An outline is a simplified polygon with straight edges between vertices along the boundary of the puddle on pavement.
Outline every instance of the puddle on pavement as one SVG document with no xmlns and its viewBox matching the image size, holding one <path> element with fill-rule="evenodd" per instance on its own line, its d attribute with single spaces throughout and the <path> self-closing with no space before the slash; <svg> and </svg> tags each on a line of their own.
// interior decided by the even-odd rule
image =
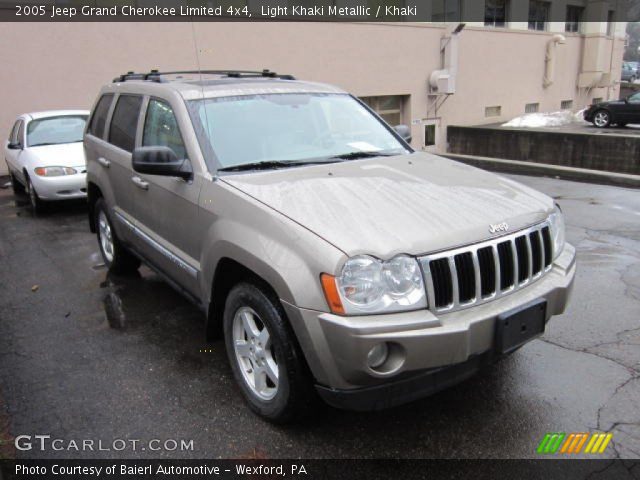
<svg viewBox="0 0 640 480">
<path fill-rule="evenodd" d="M 163 336 L 156 327 L 162 325 L 169 330 L 182 330 L 188 323 L 189 319 L 194 319 L 199 330 L 201 328 L 202 314 L 200 310 L 185 299 L 158 276 L 146 267 L 142 267 L 140 271 L 125 275 L 117 275 L 107 272 L 99 286 L 103 291 L 102 301 L 104 314 L 103 318 L 110 328 L 122 331 L 142 330 L 148 334 Z M 91 268 L 99 269 L 98 263 Z"/>
<path fill-rule="evenodd" d="M 127 316 L 125 312 L 125 307 L 123 302 L 122 289 L 126 287 L 127 280 L 141 281 L 141 275 L 138 273 L 126 279 L 118 277 L 108 272 L 104 281 L 99 284 L 100 288 L 109 290 L 107 294 L 103 297 L 103 306 L 105 314 L 109 327 L 118 330 L 124 330 L 127 326 Z M 104 263 L 94 264 L 92 269 L 99 270 L 105 267 Z"/>
<path fill-rule="evenodd" d="M 3 211 L 3 216 L 11 218 L 27 216 L 32 217 L 33 215 L 30 206 L 29 201 L 16 198 L 11 199 L 11 200 L 1 203 L 0 207 Z"/>
<path fill-rule="evenodd" d="M 117 292 L 108 293 L 103 300 L 105 314 L 110 328 L 122 330 L 126 327 L 126 315 L 123 308 L 121 299 Z"/>
</svg>

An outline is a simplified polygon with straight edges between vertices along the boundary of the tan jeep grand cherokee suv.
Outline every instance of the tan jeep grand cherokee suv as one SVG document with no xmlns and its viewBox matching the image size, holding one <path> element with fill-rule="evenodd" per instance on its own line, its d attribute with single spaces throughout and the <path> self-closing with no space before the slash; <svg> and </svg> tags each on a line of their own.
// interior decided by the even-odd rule
<svg viewBox="0 0 640 480">
<path fill-rule="evenodd" d="M 144 261 L 205 311 L 209 339 L 222 332 L 233 372 L 251 409 L 272 421 L 284 421 L 304 412 L 318 395 L 331 405 L 358 410 L 378 409 L 411 401 L 466 378 L 481 367 L 542 334 L 550 317 L 565 310 L 575 271 L 575 249 L 564 241 L 563 215 L 550 198 L 511 180 L 409 147 L 407 126 L 391 127 L 356 98 L 332 86 L 305 82 L 270 72 L 217 71 L 152 73 L 125 74 L 101 90 L 83 138 L 86 153 L 91 230 L 97 233 L 104 261 L 114 272 L 135 269 Z"/>
</svg>

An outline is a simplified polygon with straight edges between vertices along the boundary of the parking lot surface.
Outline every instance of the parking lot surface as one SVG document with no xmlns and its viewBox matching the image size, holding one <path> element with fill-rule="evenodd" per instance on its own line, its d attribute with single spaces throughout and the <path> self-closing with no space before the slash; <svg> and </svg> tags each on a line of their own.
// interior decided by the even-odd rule
<svg viewBox="0 0 640 480">
<path fill-rule="evenodd" d="M 378 413 L 355 413 L 326 408 L 302 424 L 280 427 L 263 422 L 246 408 L 231 375 L 222 342 L 204 343 L 202 314 L 145 267 L 138 277 L 117 277 L 106 274 L 95 237 L 89 233 L 84 204 L 58 205 L 41 217 L 32 216 L 25 198 L 15 198 L 9 189 L 0 190 L 0 458 L 374 458 L 471 457 L 509 458 L 536 457 L 536 447 L 546 432 L 612 431 L 614 440 L 603 457 L 640 458 L 640 196 L 639 191 L 541 178 L 513 177 L 556 198 L 566 214 L 569 241 L 578 248 L 578 269 L 573 296 L 566 314 L 552 319 L 544 336 L 488 370 L 455 387 L 418 402 Z M 64 440 L 63 451 L 15 450 L 15 436 L 41 434 Z M 152 451 L 144 446 L 151 440 L 193 440 L 193 449 Z M 68 450 L 69 441 L 81 442 L 87 439 L 103 442 L 103 450 Z M 138 449 L 113 450 L 113 439 L 139 439 Z"/>
</svg>

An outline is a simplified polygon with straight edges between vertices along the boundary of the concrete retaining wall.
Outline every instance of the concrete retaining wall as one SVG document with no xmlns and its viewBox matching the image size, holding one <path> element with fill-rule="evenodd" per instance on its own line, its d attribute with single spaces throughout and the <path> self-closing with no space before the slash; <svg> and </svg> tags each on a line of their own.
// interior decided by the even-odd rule
<svg viewBox="0 0 640 480">
<path fill-rule="evenodd" d="M 586 133 L 541 131 L 503 128 L 449 126 L 447 130 L 449 153 L 523 161 L 639 175 L 640 171 L 640 135 L 592 134 Z"/>
</svg>

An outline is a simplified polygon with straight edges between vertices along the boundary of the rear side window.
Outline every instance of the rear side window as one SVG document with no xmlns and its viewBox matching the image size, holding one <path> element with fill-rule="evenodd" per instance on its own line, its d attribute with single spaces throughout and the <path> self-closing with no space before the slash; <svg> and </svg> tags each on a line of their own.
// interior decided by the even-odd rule
<svg viewBox="0 0 640 480">
<path fill-rule="evenodd" d="M 12 143 L 16 142 L 19 128 L 21 121 L 19 120 L 15 122 L 15 123 L 11 130 L 9 138 L 9 142 L 13 142 Z"/>
<path fill-rule="evenodd" d="M 101 97 L 94 111 L 88 131 L 91 134 L 99 138 L 103 138 L 107 115 L 113 98 L 113 94 L 108 94 Z"/>
<path fill-rule="evenodd" d="M 142 101 L 142 96 L 126 95 L 121 95 L 118 100 L 113 114 L 109 131 L 109 142 L 129 152 L 133 151 L 135 144 L 135 137 L 138 119 Z"/>
<path fill-rule="evenodd" d="M 175 115 L 171 107 L 167 103 L 152 98 L 149 102 L 145 120 L 142 145 L 145 146 L 166 146 L 172 149 L 175 153 L 179 160 L 186 158 L 186 150 L 184 144 L 177 122 Z"/>
<path fill-rule="evenodd" d="M 22 145 L 24 145 L 24 121 L 20 121 L 18 132 L 17 142 L 21 144 Z"/>
</svg>

